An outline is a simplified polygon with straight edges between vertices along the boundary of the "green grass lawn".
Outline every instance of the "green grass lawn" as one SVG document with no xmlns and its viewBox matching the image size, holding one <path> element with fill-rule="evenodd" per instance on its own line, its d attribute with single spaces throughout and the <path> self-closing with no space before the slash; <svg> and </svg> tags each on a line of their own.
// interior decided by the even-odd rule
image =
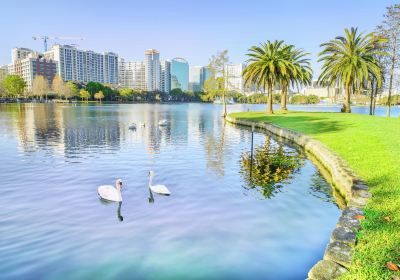
<svg viewBox="0 0 400 280">
<path fill-rule="evenodd" d="M 362 229 L 358 235 L 358 243 L 356 247 L 354 259 L 349 272 L 342 279 L 390 279 L 394 275 L 400 276 L 400 272 L 393 272 L 386 268 L 386 262 L 391 261 L 400 265 L 400 118 L 388 118 L 355 114 L 330 113 L 292 112 L 286 113 L 278 112 L 271 116 L 262 112 L 232 113 L 232 117 L 242 119 L 268 122 L 303 133 L 312 137 L 327 145 L 330 149 L 340 155 L 357 174 L 366 181 L 373 196 L 365 209 L 366 218 L 362 223 Z"/>
</svg>

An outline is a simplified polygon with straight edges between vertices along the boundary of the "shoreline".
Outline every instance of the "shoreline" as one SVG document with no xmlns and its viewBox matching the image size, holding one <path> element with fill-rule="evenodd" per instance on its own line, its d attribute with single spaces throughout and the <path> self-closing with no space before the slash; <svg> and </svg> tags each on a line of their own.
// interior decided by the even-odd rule
<svg viewBox="0 0 400 280">
<path fill-rule="evenodd" d="M 339 156 L 327 148 L 324 144 L 301 133 L 269 123 L 245 120 L 228 116 L 225 121 L 233 124 L 250 127 L 254 125 L 257 127 L 295 143 L 300 146 L 321 164 L 321 166 L 317 165 L 318 170 L 322 167 L 326 177 L 329 174 L 332 188 L 337 190 L 344 198 L 346 202 L 346 206 L 343 210 L 334 230 L 331 235 L 330 241 L 326 248 L 323 259 L 318 261 L 309 271 L 308 276 L 310 280 L 327 279 L 333 279 L 338 277 L 347 272 L 353 258 L 354 248 L 356 241 L 356 235 L 361 227 L 360 220 L 355 217 L 364 215 L 363 209 L 371 195 L 365 182 L 360 179 Z"/>
</svg>

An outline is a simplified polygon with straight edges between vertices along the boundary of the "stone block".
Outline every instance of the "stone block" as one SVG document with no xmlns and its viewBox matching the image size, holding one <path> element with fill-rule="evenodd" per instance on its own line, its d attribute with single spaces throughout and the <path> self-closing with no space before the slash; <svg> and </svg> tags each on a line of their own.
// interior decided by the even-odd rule
<svg viewBox="0 0 400 280">
<path fill-rule="evenodd" d="M 327 248 L 326 248 L 324 256 L 324 260 L 330 260 L 345 267 L 349 267 L 352 261 L 353 249 L 352 247 L 344 243 L 335 241 L 328 244 Z"/>
<path fill-rule="evenodd" d="M 353 247 L 355 245 L 356 241 L 356 233 L 350 229 L 346 227 L 337 227 L 332 233 L 331 238 L 331 242 L 335 242 L 335 241 L 344 243 L 348 245 Z"/>
<path fill-rule="evenodd" d="M 348 228 L 354 232 L 356 232 L 361 229 L 361 227 L 360 220 L 356 219 L 355 216 L 347 215 L 342 215 L 339 220 L 337 224 L 337 227 L 344 227 Z"/>
<path fill-rule="evenodd" d="M 309 271 L 308 276 L 310 280 L 327 280 L 336 279 L 340 277 L 341 275 L 347 271 L 347 269 L 336 263 L 332 261 L 328 260 L 321 260 Z"/>
</svg>

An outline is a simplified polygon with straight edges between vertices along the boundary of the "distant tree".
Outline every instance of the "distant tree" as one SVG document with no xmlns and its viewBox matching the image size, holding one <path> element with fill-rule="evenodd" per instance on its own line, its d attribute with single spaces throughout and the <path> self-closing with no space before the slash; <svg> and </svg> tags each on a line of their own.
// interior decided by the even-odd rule
<svg viewBox="0 0 400 280">
<path fill-rule="evenodd" d="M 119 91 L 119 94 L 122 100 L 126 100 L 126 101 L 131 99 L 134 93 L 133 89 L 128 88 L 124 88 Z"/>
<path fill-rule="evenodd" d="M 289 64 L 286 72 L 281 73 L 280 78 L 280 83 L 282 88 L 281 105 L 281 110 L 286 111 L 287 109 L 286 102 L 287 104 L 287 93 L 290 85 L 295 86 L 306 85 L 311 83 L 312 75 L 312 70 L 310 66 L 310 59 L 306 58 L 309 54 L 304 52 L 302 49 L 297 49 L 292 45 L 284 45 L 282 52 L 286 53 Z"/>
<path fill-rule="evenodd" d="M 86 99 L 86 102 L 88 102 L 88 101 L 91 96 L 89 92 L 87 90 L 81 89 L 79 93 L 80 97 L 82 101 Z"/>
<path fill-rule="evenodd" d="M 226 91 L 227 75 L 225 67 L 229 60 L 228 54 L 228 50 L 225 49 L 225 50 L 217 52 L 217 54 L 212 56 L 210 60 L 208 65 L 208 69 L 210 72 L 210 79 L 216 79 L 216 84 L 214 81 L 208 85 L 207 86 L 211 85 L 216 86 L 217 86 L 216 90 L 220 90 L 221 91 L 222 99 L 224 107 L 223 111 L 223 115 L 224 119 L 227 115 L 226 98 Z"/>
<path fill-rule="evenodd" d="M 244 79 L 247 86 L 255 85 L 259 89 L 267 90 L 268 101 L 267 104 L 267 114 L 273 114 L 273 90 L 283 78 L 285 73 L 292 70 L 293 65 L 286 52 L 284 42 L 282 41 L 267 41 L 267 43 L 263 43 L 259 46 L 254 46 L 249 49 L 249 53 L 246 55 L 250 58 L 246 61 L 249 63 L 243 72 Z"/>
<path fill-rule="evenodd" d="M 79 97 L 79 90 L 76 84 L 71 81 L 68 81 L 66 84 L 67 89 L 68 87 L 68 97 L 66 98 L 73 97 Z"/>
<path fill-rule="evenodd" d="M 210 75 L 210 77 L 206 80 L 204 82 L 204 90 L 207 94 L 214 93 L 218 92 L 218 83 L 216 77 L 212 75 Z"/>
<path fill-rule="evenodd" d="M 85 88 L 91 95 L 92 96 L 97 92 L 104 90 L 104 85 L 100 83 L 96 82 L 91 82 L 87 83 L 87 84 Z"/>
<path fill-rule="evenodd" d="M 4 88 L 3 83 L 2 82 L 4 81 L 0 81 L 0 97 L 5 97 L 6 96 L 6 92 Z"/>
<path fill-rule="evenodd" d="M 32 83 L 32 94 L 41 98 L 42 98 L 44 95 L 46 100 L 47 99 L 47 95 L 49 91 L 49 85 L 48 81 L 45 77 L 41 75 L 37 75 L 34 79 Z"/>
<path fill-rule="evenodd" d="M 376 55 L 383 54 L 381 46 L 386 40 L 372 33 L 364 35 L 357 32 L 357 28 L 349 29 L 345 28 L 345 36 L 338 36 L 335 39 L 321 45 L 324 49 L 319 55 L 319 62 L 323 62 L 322 71 L 318 79 L 319 83 L 332 85 L 339 84 L 343 86 L 345 90 L 345 97 L 342 112 L 351 113 L 351 96 L 359 86 L 367 82 L 372 74 L 380 87 L 382 80 L 382 75 L 380 66 L 375 58 Z"/>
<path fill-rule="evenodd" d="M 9 75 L 4 78 L 4 79 L 1 84 L 4 91 L 7 96 L 12 97 L 20 97 L 24 92 L 26 88 L 26 83 L 20 76 L 16 75 Z"/>
<path fill-rule="evenodd" d="M 52 82 L 52 88 L 53 92 L 57 94 L 60 99 L 61 99 L 64 97 L 66 97 L 66 94 L 69 89 L 67 88 L 66 84 L 58 74 L 57 76 L 55 76 Z"/>
<path fill-rule="evenodd" d="M 111 86 L 112 85 L 104 85 L 103 89 L 101 91 L 103 92 L 104 96 L 104 98 L 110 101 L 114 100 L 117 95 L 118 95 L 118 91 L 113 89 Z"/>
<path fill-rule="evenodd" d="M 132 97 L 133 100 L 138 101 L 136 100 L 141 100 L 145 99 L 145 92 L 137 90 L 133 90 Z"/>
<path fill-rule="evenodd" d="M 102 91 L 100 91 L 94 94 L 94 98 L 100 101 L 101 104 L 103 97 L 104 99 L 104 95 Z"/>
<path fill-rule="evenodd" d="M 184 95 L 183 91 L 179 88 L 175 88 L 170 91 L 171 100 L 172 99 L 174 101 L 182 101 L 183 95 Z"/>
<path fill-rule="evenodd" d="M 378 26 L 378 32 L 382 35 L 388 39 L 386 43 L 386 50 L 389 54 L 386 59 L 383 60 L 383 66 L 386 67 L 389 76 L 388 79 L 389 84 L 388 87 L 387 116 L 390 117 L 391 106 L 391 102 L 390 102 L 392 94 L 394 81 L 395 77 L 395 69 L 399 67 L 400 63 L 400 4 L 395 4 L 388 7 L 383 21 L 382 25 Z"/>
</svg>

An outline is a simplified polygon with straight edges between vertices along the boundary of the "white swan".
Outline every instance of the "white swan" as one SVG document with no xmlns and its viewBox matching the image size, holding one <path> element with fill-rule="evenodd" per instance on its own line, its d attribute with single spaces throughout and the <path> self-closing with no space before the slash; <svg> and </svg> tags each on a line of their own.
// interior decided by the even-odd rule
<svg viewBox="0 0 400 280">
<path fill-rule="evenodd" d="M 135 123 L 131 123 L 129 126 L 129 129 L 132 130 L 136 130 L 137 127 Z"/>
<path fill-rule="evenodd" d="M 168 125 L 168 121 L 165 119 L 161 119 L 163 120 L 160 120 L 158 124 L 160 125 L 158 126 L 167 126 Z"/>
<path fill-rule="evenodd" d="M 139 124 L 141 127 L 145 127 L 145 123 L 141 123 Z"/>
<path fill-rule="evenodd" d="M 122 181 L 121 179 L 117 179 L 116 184 L 116 188 L 110 185 L 103 185 L 98 187 L 98 193 L 100 197 L 106 200 L 113 201 L 121 202 L 122 200 L 122 195 L 121 191 L 122 187 Z"/>
<path fill-rule="evenodd" d="M 152 180 L 155 174 L 154 171 L 150 171 L 149 174 L 149 187 L 152 192 L 164 195 L 170 195 L 170 191 L 168 189 L 165 185 L 152 185 Z"/>
</svg>

